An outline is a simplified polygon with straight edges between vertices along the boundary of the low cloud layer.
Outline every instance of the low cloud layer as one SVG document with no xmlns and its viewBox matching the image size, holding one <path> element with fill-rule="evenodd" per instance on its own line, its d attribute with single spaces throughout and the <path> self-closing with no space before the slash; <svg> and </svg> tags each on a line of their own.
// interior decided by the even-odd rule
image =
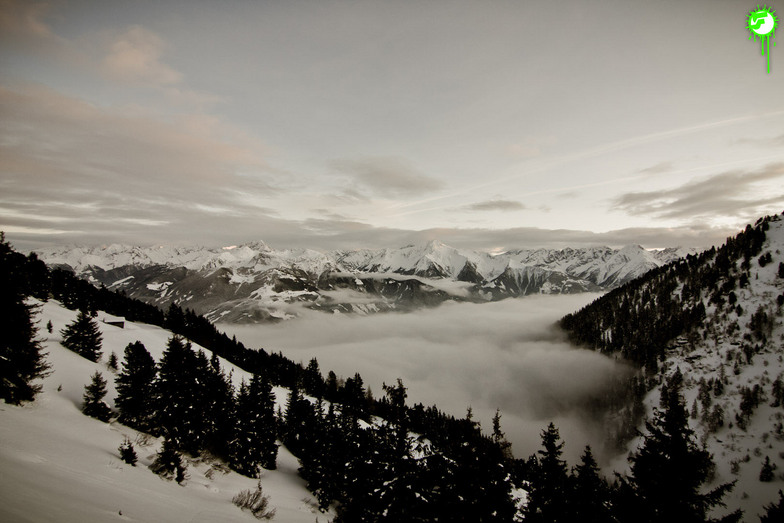
<svg viewBox="0 0 784 523">
<path fill-rule="evenodd" d="M 553 326 L 556 320 L 595 299 L 596 295 L 583 294 L 571 296 L 538 296 L 486 304 L 449 304 L 411 314 L 380 314 L 368 317 L 327 315 L 322 313 L 310 313 L 299 319 L 275 325 L 255 326 L 220 326 L 248 345 L 281 352 L 296 361 L 306 362 L 317 356 L 324 374 L 331 369 L 346 378 L 358 371 L 377 397 L 382 393 L 382 382 L 393 383 L 399 376 L 408 388 L 410 403 L 436 404 L 446 412 L 461 418 L 469 405 L 486 431 L 492 428 L 491 420 L 496 408 L 502 411 L 502 428 L 511 442 L 516 456 L 525 458 L 540 447 L 540 431 L 552 420 L 558 425 L 566 443 L 569 460 L 574 463 L 586 443 L 598 450 L 602 444 L 601 430 L 590 420 L 583 408 L 588 399 L 603 392 L 611 379 L 629 370 L 622 365 L 594 352 L 573 348 Z"/>
</svg>

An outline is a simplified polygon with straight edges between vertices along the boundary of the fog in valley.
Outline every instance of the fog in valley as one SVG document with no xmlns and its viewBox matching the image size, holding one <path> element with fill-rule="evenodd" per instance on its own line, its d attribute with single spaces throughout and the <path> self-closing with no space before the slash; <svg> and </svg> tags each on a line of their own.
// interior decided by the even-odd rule
<svg viewBox="0 0 784 523">
<path fill-rule="evenodd" d="M 516 457 L 527 457 L 540 448 L 540 433 L 551 420 L 557 425 L 566 444 L 565 455 L 570 464 L 575 464 L 585 445 L 589 443 L 604 461 L 612 457 L 602 454 L 603 436 L 595 416 L 584 409 L 586 401 L 602 393 L 613 378 L 629 371 L 625 365 L 594 352 L 573 347 L 554 324 L 558 319 L 597 298 L 597 294 L 534 296 L 483 304 L 447 303 L 437 308 L 408 313 L 390 313 L 367 316 L 337 315 L 306 311 L 300 318 L 272 325 L 218 325 L 249 346 L 283 354 L 306 365 L 313 356 L 317 358 L 324 376 L 331 369 L 344 379 L 358 372 L 377 398 L 382 394 L 382 383 L 393 383 L 400 377 L 408 389 L 408 403 L 436 404 L 442 411 L 463 418 L 469 405 L 486 433 L 492 430 L 492 417 L 498 407 L 502 414 L 502 429 L 511 443 Z"/>
</svg>

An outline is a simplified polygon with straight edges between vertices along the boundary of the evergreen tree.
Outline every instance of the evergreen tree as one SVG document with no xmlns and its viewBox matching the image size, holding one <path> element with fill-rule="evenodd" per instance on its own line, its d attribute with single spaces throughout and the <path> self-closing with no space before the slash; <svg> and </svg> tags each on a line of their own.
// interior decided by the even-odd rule
<svg viewBox="0 0 784 523">
<path fill-rule="evenodd" d="M 622 500 L 618 505 L 627 508 L 620 513 L 620 521 L 650 522 L 675 521 L 686 523 L 706 521 L 708 512 L 715 506 L 723 506 L 721 499 L 733 488 L 734 483 L 723 484 L 707 493 L 702 493 L 701 488 L 711 476 L 714 469 L 712 457 L 708 451 L 697 446 L 688 423 L 686 411 L 681 393 L 682 375 L 677 371 L 662 388 L 661 410 L 655 410 L 653 420 L 646 422 L 646 432 L 641 448 L 629 458 L 632 476 L 628 480 L 627 488 L 620 489 L 626 495 L 633 495 L 633 500 Z M 725 517 L 722 521 L 738 521 L 742 514 L 738 511 Z M 631 505 L 634 509 L 629 511 Z"/>
<path fill-rule="evenodd" d="M 779 523 L 784 520 L 784 495 L 781 490 L 778 490 L 779 498 L 778 503 L 771 503 L 762 508 L 766 511 L 764 515 L 760 516 L 760 523 Z"/>
<path fill-rule="evenodd" d="M 155 385 L 157 406 L 156 413 L 156 422 L 162 432 L 176 448 L 195 454 L 199 452 L 204 434 L 201 411 L 201 399 L 196 382 L 197 362 L 196 356 L 192 351 L 190 343 L 186 343 L 181 337 L 175 335 L 169 341 L 160 361 L 158 375 Z"/>
<path fill-rule="evenodd" d="M 494 443 L 500 447 L 505 457 L 510 459 L 512 458 L 511 443 L 506 439 L 505 434 L 501 429 L 500 421 L 501 417 L 500 409 L 497 409 L 492 421 L 493 425 L 493 431 L 492 438 Z"/>
<path fill-rule="evenodd" d="M 85 391 L 83 397 L 82 413 L 107 423 L 111 417 L 111 410 L 103 400 L 107 392 L 106 387 L 107 382 L 97 370 L 91 377 L 91 383 L 85 386 Z"/>
<path fill-rule="evenodd" d="M 571 499 L 566 462 L 561 459 L 563 446 L 558 429 L 551 422 L 541 435 L 543 450 L 538 451 L 538 457 L 532 455 L 531 489 L 529 493 L 529 501 L 525 511 L 525 518 L 526 522 L 540 523 L 566 521 L 569 513 L 568 500 Z"/>
<path fill-rule="evenodd" d="M 41 385 L 32 383 L 48 375 L 49 366 L 46 362 L 40 343 L 36 338 L 36 329 L 33 322 L 35 307 L 24 302 L 29 290 L 25 288 L 24 279 L 20 277 L 21 265 L 25 258 L 13 251 L 0 231 L 0 334 L 0 396 L 5 402 L 17 405 L 24 401 L 32 401 L 42 389 Z"/>
<path fill-rule="evenodd" d="M 775 465 L 771 464 L 770 459 L 767 455 L 762 466 L 759 476 L 759 480 L 762 482 L 770 482 L 774 480 L 774 475 Z"/>
<path fill-rule="evenodd" d="M 572 486 L 573 495 L 571 501 L 571 509 L 574 519 L 583 523 L 602 523 L 612 520 L 609 506 L 610 498 L 610 490 L 605 480 L 600 476 L 598 467 L 590 447 L 586 446 L 579 465 L 575 467 L 572 478 L 573 488 Z"/>
<path fill-rule="evenodd" d="M 236 423 L 236 408 L 234 396 L 234 390 L 230 376 L 225 375 L 221 367 L 217 356 L 214 352 L 206 370 L 204 388 L 205 395 L 204 397 L 205 447 L 217 456 L 227 457 L 229 453 L 229 445 L 233 437 L 234 427 Z"/>
<path fill-rule="evenodd" d="M 161 449 L 157 454 L 155 461 L 150 466 L 150 470 L 168 480 L 175 479 L 178 483 L 182 483 L 187 477 L 186 471 L 187 467 L 183 462 L 182 455 L 178 452 L 176 443 L 167 437 L 164 441 Z"/>
<path fill-rule="evenodd" d="M 122 366 L 122 370 L 115 380 L 117 394 L 115 405 L 120 412 L 119 421 L 136 429 L 147 432 L 154 431 L 155 400 L 154 399 L 155 389 L 154 385 L 157 372 L 155 361 L 141 342 L 137 341 L 126 346 Z"/>
<path fill-rule="evenodd" d="M 62 345 L 91 361 L 96 362 L 101 358 L 102 336 L 94 319 L 89 316 L 86 312 L 82 310 L 78 314 L 76 320 L 64 328 L 61 332 L 63 338 Z"/>
<path fill-rule="evenodd" d="M 286 405 L 284 429 L 283 434 L 283 441 L 287 448 L 295 455 L 300 456 L 304 452 L 308 452 L 312 434 L 309 428 L 315 425 L 316 414 L 310 401 L 303 398 L 299 384 L 295 384 L 292 388 Z"/>
<path fill-rule="evenodd" d="M 260 467 L 272 470 L 276 468 L 276 462 L 278 447 L 276 443 L 277 433 L 274 412 L 274 396 L 269 382 L 258 374 L 254 374 L 249 384 L 242 383 L 237 398 L 237 411 L 236 424 L 230 450 L 230 464 L 234 469 L 242 474 L 252 477 L 258 477 Z"/>
<path fill-rule="evenodd" d="M 322 377 L 317 359 L 314 356 L 310 361 L 305 371 L 303 385 L 306 393 L 316 398 L 321 398 L 324 394 L 324 382 Z"/>
<path fill-rule="evenodd" d="M 108 358 L 107 366 L 110 370 L 115 371 L 119 370 L 118 369 L 118 361 L 117 356 L 113 351 Z"/>
<path fill-rule="evenodd" d="M 119 446 L 118 450 L 121 458 L 125 463 L 135 466 L 138 460 L 138 458 L 132 443 L 128 437 L 125 437 L 123 443 Z"/>
</svg>

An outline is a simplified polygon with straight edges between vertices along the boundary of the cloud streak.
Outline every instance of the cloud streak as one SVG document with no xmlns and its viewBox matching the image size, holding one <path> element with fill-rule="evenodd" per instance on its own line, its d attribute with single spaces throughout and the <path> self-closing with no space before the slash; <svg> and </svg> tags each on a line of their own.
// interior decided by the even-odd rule
<svg viewBox="0 0 784 523">
<path fill-rule="evenodd" d="M 370 157 L 359 159 L 342 159 L 333 161 L 332 166 L 335 171 L 349 177 L 359 186 L 367 189 L 379 196 L 409 196 L 437 190 L 443 186 L 442 182 L 420 172 L 404 159 L 395 157 Z"/>
<path fill-rule="evenodd" d="M 471 211 L 517 211 L 526 209 L 525 205 L 517 201 L 496 199 L 498 200 L 490 200 L 476 203 L 462 207 L 461 209 Z"/>
<path fill-rule="evenodd" d="M 748 218 L 764 213 L 765 209 L 784 204 L 784 193 L 781 189 L 780 179 L 784 177 L 784 163 L 774 163 L 752 172 L 734 170 L 689 182 L 673 189 L 624 193 L 613 200 L 613 208 L 638 216 L 649 215 L 659 218 L 672 218 L 694 220 L 715 215 Z M 772 190 L 765 190 L 765 183 L 773 183 Z"/>
</svg>

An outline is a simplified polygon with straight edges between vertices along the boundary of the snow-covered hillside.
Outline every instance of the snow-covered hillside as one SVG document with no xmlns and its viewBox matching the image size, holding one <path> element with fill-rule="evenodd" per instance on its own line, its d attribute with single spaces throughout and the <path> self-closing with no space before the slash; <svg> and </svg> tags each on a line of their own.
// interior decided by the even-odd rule
<svg viewBox="0 0 784 523">
<path fill-rule="evenodd" d="M 408 310 L 435 305 L 447 300 L 488 301 L 540 293 L 551 294 L 601 291 L 615 287 L 652 269 L 691 252 L 685 249 L 648 251 L 639 246 L 628 246 L 618 250 L 607 247 L 554 250 L 517 250 L 495 255 L 477 251 L 455 249 L 437 241 L 393 249 L 320 252 L 310 250 L 274 250 L 262 242 L 221 249 L 159 247 L 146 248 L 116 245 L 88 248 L 80 247 L 54 248 L 37 253 L 48 265 L 67 268 L 97 284 L 124 291 L 131 296 L 165 307 L 173 303 L 190 308 L 214 321 L 233 322 L 253 322 L 284 319 L 295 316 L 301 307 L 331 312 L 351 312 L 364 314 L 392 310 Z"/>
<path fill-rule="evenodd" d="M 714 485 L 737 480 L 735 490 L 725 498 L 729 508 L 743 508 L 746 521 L 754 521 L 762 506 L 777 499 L 777 492 L 784 489 L 784 405 L 781 401 L 784 388 L 784 269 L 784 217 L 775 215 L 770 221 L 759 253 L 749 258 L 745 268 L 743 255 L 733 261 L 727 273 L 732 275 L 704 288 L 677 286 L 671 295 L 683 298 L 684 307 L 691 296 L 705 307 L 705 318 L 695 331 L 672 340 L 665 349 L 660 367 L 661 376 L 670 376 L 678 370 L 683 376 L 683 390 L 687 408 L 691 413 L 690 423 L 697 436 L 712 453 L 717 467 Z M 653 388 L 644 400 L 649 413 L 659 405 L 661 385 Z M 760 473 L 767 458 L 774 469 L 771 481 L 760 481 Z M 633 451 L 640 442 L 635 439 L 628 449 Z M 621 470 L 625 464 L 619 461 L 615 468 Z M 718 263 L 716 256 L 705 263 Z M 657 289 L 654 285 L 649 290 L 654 296 Z"/>
<path fill-rule="evenodd" d="M 257 481 L 240 475 L 217 463 L 203 460 L 188 460 L 189 479 L 182 486 L 153 474 L 148 468 L 161 444 L 160 439 L 140 437 L 136 431 L 115 422 L 107 424 L 83 415 L 80 410 L 84 388 L 95 371 L 101 372 L 108 382 L 107 403 L 112 407 L 115 395 L 114 375 L 105 364 L 113 351 L 121 360 L 125 346 L 139 339 L 157 360 L 161 357 L 171 333 L 151 325 L 128 322 L 121 328 L 98 321 L 103 337 L 103 359 L 96 364 L 60 346 L 60 330 L 75 319 L 77 313 L 50 301 L 43 304 L 37 319 L 53 373 L 43 381 L 44 389 L 34 402 L 20 407 L 0 403 L 0 521 L 17 522 L 74 522 L 139 521 L 143 522 L 256 521 L 253 516 L 232 504 L 232 497 L 241 491 L 255 488 Z M 334 515 L 318 513 L 314 499 L 297 473 L 300 462 L 283 447 L 279 448 L 277 471 L 264 471 L 260 481 L 272 507 L 277 510 L 276 521 L 309 523 L 331 520 Z M 140 462 L 134 468 L 120 460 L 118 448 L 126 435 L 135 442 Z M 247 373 L 221 359 L 222 368 L 231 373 L 236 384 L 250 378 Z M 286 389 L 274 388 L 277 404 L 284 405 L 287 395 Z M 54 327 L 51 335 L 43 328 L 50 320 Z M 116 319 L 99 312 L 98 320 Z"/>
</svg>

